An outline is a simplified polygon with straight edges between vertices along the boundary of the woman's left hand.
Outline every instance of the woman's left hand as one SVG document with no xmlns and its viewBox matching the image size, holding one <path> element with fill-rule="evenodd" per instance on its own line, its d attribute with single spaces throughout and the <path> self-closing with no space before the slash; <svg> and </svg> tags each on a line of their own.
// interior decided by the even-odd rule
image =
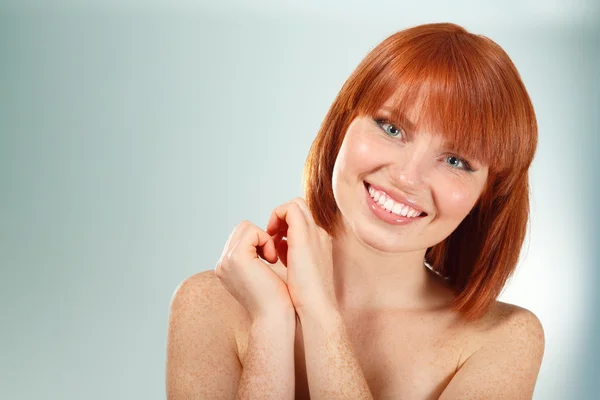
<svg viewBox="0 0 600 400">
<path fill-rule="evenodd" d="M 324 229 L 317 225 L 304 199 L 296 198 L 274 209 L 267 225 L 266 232 L 273 237 L 279 259 L 287 268 L 287 284 L 290 297 L 298 315 L 302 321 L 303 315 L 313 315 L 333 310 L 338 310 L 333 277 L 332 252 L 332 243 L 330 235 Z"/>
</svg>

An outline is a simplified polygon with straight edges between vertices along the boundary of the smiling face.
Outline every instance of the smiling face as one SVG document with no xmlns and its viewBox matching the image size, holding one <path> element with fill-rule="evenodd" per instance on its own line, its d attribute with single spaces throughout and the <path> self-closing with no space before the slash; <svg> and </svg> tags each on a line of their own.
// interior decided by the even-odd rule
<svg viewBox="0 0 600 400">
<path fill-rule="evenodd" d="M 452 149 L 442 136 L 424 127 L 410 127 L 410 121 L 416 120 L 415 110 L 408 111 L 403 125 L 389 121 L 391 115 L 386 102 L 376 115 L 356 117 L 349 125 L 334 165 L 332 181 L 334 197 L 340 212 L 344 229 L 354 233 L 358 239 L 376 249 L 387 252 L 400 252 L 424 250 L 440 242 L 450 235 L 472 209 L 483 190 L 488 176 L 488 167 L 474 160 L 466 159 Z"/>
</svg>

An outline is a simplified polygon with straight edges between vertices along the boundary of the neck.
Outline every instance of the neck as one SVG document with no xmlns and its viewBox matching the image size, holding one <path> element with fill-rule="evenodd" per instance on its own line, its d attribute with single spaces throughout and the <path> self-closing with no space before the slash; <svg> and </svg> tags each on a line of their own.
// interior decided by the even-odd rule
<svg viewBox="0 0 600 400">
<path fill-rule="evenodd" d="M 426 249 L 400 253 L 386 253 L 372 247 L 361 241 L 352 232 L 344 232 L 333 239 L 332 246 L 334 280 L 337 299 L 340 310 L 349 311 L 379 311 L 393 309 L 417 309 L 435 307 L 448 304 L 449 298 L 449 289 L 437 275 L 424 265 L 424 260 Z"/>
</svg>

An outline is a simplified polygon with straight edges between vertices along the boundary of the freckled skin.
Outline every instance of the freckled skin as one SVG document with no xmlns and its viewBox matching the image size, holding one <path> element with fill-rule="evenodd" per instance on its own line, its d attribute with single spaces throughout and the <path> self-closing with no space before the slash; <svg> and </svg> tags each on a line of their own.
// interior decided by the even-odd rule
<svg viewBox="0 0 600 400">
<path fill-rule="evenodd" d="M 253 325 L 246 310 L 219 284 L 212 270 L 191 277 L 179 288 L 172 302 L 167 360 L 167 390 L 169 399 L 198 398 L 224 399 L 239 398 L 353 399 L 398 398 L 451 400 L 456 399 L 500 398 L 523 399 L 531 398 L 544 350 L 544 333 L 538 318 L 527 310 L 500 302 L 481 321 L 468 325 L 452 314 L 441 311 L 403 309 L 377 313 L 371 321 L 362 313 L 321 310 L 294 323 L 281 316 Z M 442 137 L 421 128 L 406 141 L 388 137 L 370 117 L 363 116 L 355 119 L 348 129 L 333 171 L 333 191 L 344 222 L 360 240 L 384 252 L 421 252 L 444 239 L 457 227 L 475 204 L 486 182 L 488 171 L 485 166 L 475 166 L 475 173 L 463 171 L 447 162 L 448 153 L 442 150 Z M 364 205 L 364 179 L 398 190 L 417 202 L 428 214 L 422 221 L 404 226 L 391 226 L 376 219 Z"/>
<path fill-rule="evenodd" d="M 186 399 L 205 399 L 226 400 L 251 398 L 256 399 L 292 399 L 294 394 L 294 358 L 293 353 L 295 322 L 294 312 L 277 315 L 272 318 L 252 321 L 248 313 L 224 287 L 215 276 L 214 271 L 208 270 L 188 278 L 179 286 L 172 300 L 168 333 L 166 375 L 167 398 L 171 400 Z M 243 338 L 237 338 L 239 331 L 243 331 Z"/>
<path fill-rule="evenodd" d="M 360 240 L 377 249 L 392 253 L 423 251 L 438 243 L 450 234 L 470 211 L 481 193 L 487 178 L 487 167 L 481 165 L 476 172 L 468 172 L 448 163 L 447 158 L 453 155 L 443 148 L 444 142 L 441 136 L 420 131 L 409 138 L 391 137 L 369 116 L 361 116 L 354 119 L 348 128 L 334 166 L 332 181 L 334 196 L 345 224 Z M 343 319 L 337 316 L 336 312 L 324 313 L 305 318 L 302 324 L 305 347 L 306 369 L 310 384 L 310 397 L 315 398 L 341 398 L 370 399 L 374 397 L 370 390 L 379 390 L 386 385 L 375 383 L 372 373 L 362 369 L 358 356 L 360 350 L 352 343 Z M 400 226 L 389 226 L 372 215 L 365 203 L 363 180 L 398 190 L 414 201 L 429 214 L 416 223 Z M 299 398 L 307 398 L 308 393 L 303 391 Z"/>
</svg>

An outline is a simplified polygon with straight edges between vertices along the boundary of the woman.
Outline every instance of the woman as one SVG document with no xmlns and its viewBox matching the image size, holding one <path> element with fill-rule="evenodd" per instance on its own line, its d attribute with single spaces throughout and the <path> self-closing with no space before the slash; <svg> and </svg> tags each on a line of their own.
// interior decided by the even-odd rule
<svg viewBox="0 0 600 400">
<path fill-rule="evenodd" d="M 246 220 L 233 230 L 215 270 L 198 274 L 181 283 L 172 301 L 168 342 L 167 387 L 169 398 L 227 399 L 253 397 L 280 399 L 408 399 L 531 398 L 544 352 L 544 333 L 537 316 L 524 308 L 495 301 L 516 266 L 526 231 L 529 206 L 528 170 L 537 146 L 537 126 L 532 103 L 513 63 L 499 46 L 485 37 L 473 35 L 455 24 L 428 24 L 395 33 L 373 49 L 350 76 L 332 105 L 311 148 L 305 168 L 305 200 L 299 197 L 275 208 L 264 230 Z"/>
</svg>

